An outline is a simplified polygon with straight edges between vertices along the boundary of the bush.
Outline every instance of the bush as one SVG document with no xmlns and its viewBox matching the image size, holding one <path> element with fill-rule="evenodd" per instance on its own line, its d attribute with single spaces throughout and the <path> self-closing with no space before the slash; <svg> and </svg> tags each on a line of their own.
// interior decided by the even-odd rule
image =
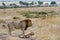
<svg viewBox="0 0 60 40">
<path fill-rule="evenodd" d="M 47 12 L 24 12 L 20 14 L 24 16 L 24 17 L 31 18 L 37 18 L 41 17 L 42 16 L 42 17 L 47 15 Z M 41 15 L 41 16 L 40 16 L 40 15 Z"/>
<path fill-rule="evenodd" d="M 25 12 L 19 13 L 22 15 L 27 18 L 41 18 L 45 19 L 47 17 L 52 17 L 58 14 L 54 11 L 50 11 L 52 12 Z"/>
<path fill-rule="evenodd" d="M 19 19 L 19 17 L 13 17 L 13 19 Z"/>
</svg>

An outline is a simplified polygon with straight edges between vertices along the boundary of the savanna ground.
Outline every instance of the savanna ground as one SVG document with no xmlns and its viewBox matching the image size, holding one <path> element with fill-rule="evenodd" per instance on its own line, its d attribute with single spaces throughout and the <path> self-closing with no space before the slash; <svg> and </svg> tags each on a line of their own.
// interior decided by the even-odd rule
<svg viewBox="0 0 60 40">
<path fill-rule="evenodd" d="M 28 28 L 29 29 L 25 32 L 27 32 L 31 31 L 35 33 L 35 34 L 32 38 L 28 39 L 23 39 L 16 36 L 22 32 L 20 30 L 16 30 L 12 31 L 12 35 L 16 34 L 15 35 L 15 37 L 11 36 L 8 36 L 4 35 L 8 38 L 6 40 L 56 40 L 60 40 L 60 15 L 58 15 L 53 17 L 49 16 L 44 19 L 38 18 L 28 18 L 31 19 L 33 24 L 32 27 Z M 8 34 L 8 29 L 6 24 L 6 28 L 4 28 L 3 29 L 2 24 L 5 24 L 12 21 L 19 21 L 27 18 L 19 14 L 22 12 L 42 12 L 40 11 L 49 12 L 54 11 L 59 14 L 60 12 L 60 7 L 35 7 L 33 8 L 19 8 L 5 9 L 0 9 L 0 40 L 4 40 L 5 40 L 4 37 L 1 35 L 6 34 Z M 17 19 L 14 19 L 14 17 L 17 17 Z M 3 38 L 3 39 L 2 39 L 2 38 Z"/>
</svg>

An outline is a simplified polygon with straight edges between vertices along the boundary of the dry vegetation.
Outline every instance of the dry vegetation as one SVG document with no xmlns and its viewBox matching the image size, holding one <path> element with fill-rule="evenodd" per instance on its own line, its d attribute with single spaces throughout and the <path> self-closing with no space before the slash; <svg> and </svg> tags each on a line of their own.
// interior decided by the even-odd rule
<svg viewBox="0 0 60 40">
<path fill-rule="evenodd" d="M 0 35 L 2 35 L 3 33 L 8 33 L 7 29 L 8 30 L 8 28 L 5 28 L 6 29 L 2 28 L 2 24 L 6 22 L 10 22 L 10 21 L 18 21 L 18 20 L 22 20 L 25 19 L 26 17 L 20 14 L 23 13 L 24 15 L 25 13 L 29 13 L 28 15 L 30 14 L 31 17 L 31 14 L 30 13 L 32 13 L 33 14 L 33 18 L 28 18 L 31 19 L 33 23 L 33 26 L 31 28 L 28 28 L 28 30 L 26 32 L 31 31 L 34 32 L 36 34 L 32 38 L 24 39 L 18 37 L 12 37 L 12 36 L 9 36 L 7 37 L 8 39 L 7 40 L 29 40 L 33 38 L 34 40 L 60 40 L 60 14 L 59 13 L 60 13 L 60 7 L 34 7 L 34 8 L 17 8 L 15 9 L 13 8 L 13 9 L 5 9 L 5 11 L 3 9 L 0 9 L 0 26 L 1 28 L 0 28 Z M 33 12 L 47 12 L 47 13 L 50 13 L 50 14 L 48 14 L 48 16 L 47 17 L 45 17 L 45 19 L 41 19 L 41 17 L 38 18 L 34 18 L 35 17 L 36 13 Z M 15 36 L 17 36 L 20 33 L 21 33 L 20 30 L 15 30 L 15 31 L 12 31 L 12 35 L 14 32 Z M 54 13 L 55 16 L 51 16 L 51 15 L 53 15 L 53 14 L 51 14 L 51 13 Z M 56 15 L 58 15 L 56 16 Z M 3 30 L 1 31 L 1 30 Z M 34 14 L 33 13 L 34 13 Z M 50 15 L 50 16 L 49 15 Z M 0 39 L 1 39 L 1 38 Z"/>
</svg>

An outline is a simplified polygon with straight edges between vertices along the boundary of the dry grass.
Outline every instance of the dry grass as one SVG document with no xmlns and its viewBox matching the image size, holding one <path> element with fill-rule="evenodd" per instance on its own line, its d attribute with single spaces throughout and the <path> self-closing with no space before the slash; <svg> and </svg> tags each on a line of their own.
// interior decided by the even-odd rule
<svg viewBox="0 0 60 40">
<path fill-rule="evenodd" d="M 35 34 L 34 37 L 36 37 L 37 40 L 60 40 L 60 17 L 58 16 L 57 17 L 48 17 L 46 19 L 43 20 L 43 19 L 40 18 L 30 18 L 32 20 L 33 23 L 33 26 L 31 27 L 26 32 L 28 32 L 28 31 L 33 31 Z M 53 10 L 57 12 L 59 12 L 60 11 L 60 7 L 34 7 L 34 8 L 17 8 L 15 9 L 13 8 L 13 9 L 5 9 L 5 11 L 6 13 L 4 14 L 3 9 L 0 9 L 0 18 L 5 18 L 3 20 L 5 20 L 7 18 L 8 18 L 6 21 L 8 20 L 8 21 L 15 21 L 13 20 L 13 17 L 18 16 L 18 17 L 21 17 L 21 19 L 18 19 L 18 20 L 22 20 L 25 19 L 25 17 L 22 17 L 22 15 L 20 15 L 21 12 L 26 12 L 26 11 L 35 11 L 36 12 L 36 11 L 39 11 L 40 12 L 40 11 L 46 11 L 46 12 L 49 11 L 50 12 L 50 11 L 53 11 Z M 24 40 L 18 37 L 12 37 L 12 36 L 8 36 L 9 40 Z M 20 30 L 16 30 L 11 32 L 20 33 Z M 8 32 L 8 28 L 6 32 Z M 5 29 L 2 29 L 2 30 L 5 30 Z M 3 31 L 2 33 L 4 33 Z M 2 20 L 1 21 L 2 22 Z M 1 30 L 0 31 L 1 32 Z M 8 16 L 9 16 L 9 17 Z M 4 22 L 4 21 L 3 21 Z M 19 31 L 19 32 L 18 31 Z"/>
</svg>

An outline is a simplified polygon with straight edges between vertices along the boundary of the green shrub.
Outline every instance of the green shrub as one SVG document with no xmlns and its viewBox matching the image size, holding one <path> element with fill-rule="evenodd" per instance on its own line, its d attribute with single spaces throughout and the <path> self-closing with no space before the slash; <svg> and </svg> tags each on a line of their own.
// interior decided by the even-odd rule
<svg viewBox="0 0 60 40">
<path fill-rule="evenodd" d="M 47 17 L 51 16 L 51 17 L 57 14 L 55 13 L 57 12 L 52 11 L 50 12 L 22 12 L 21 15 L 25 16 L 23 17 L 32 18 L 41 18 L 45 19 Z"/>
<path fill-rule="evenodd" d="M 20 14 L 28 18 L 39 18 L 40 16 L 38 15 L 43 15 L 41 16 L 46 15 L 48 14 L 45 12 L 24 12 Z"/>
</svg>

